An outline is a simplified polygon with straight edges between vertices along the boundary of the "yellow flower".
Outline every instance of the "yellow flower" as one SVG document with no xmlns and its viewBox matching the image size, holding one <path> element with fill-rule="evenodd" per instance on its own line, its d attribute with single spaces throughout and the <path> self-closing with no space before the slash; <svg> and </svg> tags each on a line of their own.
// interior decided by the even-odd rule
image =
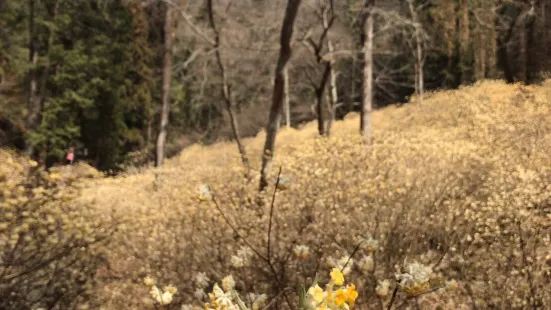
<svg viewBox="0 0 551 310">
<path fill-rule="evenodd" d="M 173 296 L 172 294 L 168 292 L 164 292 L 160 298 L 156 300 L 162 305 L 167 305 L 171 303 L 173 298 Z"/>
<path fill-rule="evenodd" d="M 316 310 L 325 310 L 327 309 L 327 305 L 325 302 L 318 307 L 316 307 Z"/>
<path fill-rule="evenodd" d="M 337 268 L 333 268 L 332 272 L 330 273 L 331 279 L 336 285 L 342 285 L 344 282 L 344 276 L 341 271 Z"/>
<path fill-rule="evenodd" d="M 316 285 L 312 287 L 308 290 L 308 294 L 317 302 L 315 303 L 320 303 L 323 299 L 323 289 L 316 284 Z"/>
<path fill-rule="evenodd" d="M 148 276 L 144 278 L 144 284 L 151 287 L 152 286 L 155 284 L 155 280 L 152 278 Z"/>
<path fill-rule="evenodd" d="M 156 300 L 160 300 L 162 296 L 162 292 L 155 286 L 152 286 L 151 289 L 150 294 L 152 298 Z"/>
<path fill-rule="evenodd" d="M 379 281 L 379 282 L 376 288 L 376 295 L 382 298 L 384 298 L 388 296 L 390 288 L 390 282 L 389 280 L 385 280 L 383 281 Z"/>
<path fill-rule="evenodd" d="M 448 280 L 450 281 L 446 281 L 446 288 L 451 291 L 452 291 L 456 290 L 458 286 L 456 281 L 454 280 Z"/>
<path fill-rule="evenodd" d="M 416 296 L 421 294 L 429 290 L 431 285 L 427 282 L 424 283 L 415 283 L 409 286 L 403 286 L 402 288 L 405 293 L 409 296 Z"/>
<path fill-rule="evenodd" d="M 344 305 L 344 304 L 348 298 L 347 299 L 347 294 L 346 290 L 342 289 L 338 289 L 335 296 L 335 303 L 337 306 L 341 306 Z"/>
<path fill-rule="evenodd" d="M 351 284 L 347 289 L 347 301 L 348 301 L 351 308 L 353 307 L 357 298 L 359 294 L 358 293 L 355 289 L 355 285 L 353 284 Z"/>
<path fill-rule="evenodd" d="M 164 289 L 167 293 L 168 292 L 173 295 L 176 294 L 177 290 L 177 288 L 171 285 L 167 286 L 165 286 Z"/>
</svg>

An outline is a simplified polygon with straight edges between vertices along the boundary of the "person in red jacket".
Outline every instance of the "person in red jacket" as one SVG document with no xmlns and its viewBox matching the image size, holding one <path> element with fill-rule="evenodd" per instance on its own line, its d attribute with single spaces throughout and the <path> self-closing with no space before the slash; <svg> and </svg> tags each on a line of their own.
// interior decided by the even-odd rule
<svg viewBox="0 0 551 310">
<path fill-rule="evenodd" d="M 74 160 L 74 148 L 72 147 L 70 147 L 68 152 L 66 156 L 67 163 L 70 165 L 72 165 Z"/>
</svg>

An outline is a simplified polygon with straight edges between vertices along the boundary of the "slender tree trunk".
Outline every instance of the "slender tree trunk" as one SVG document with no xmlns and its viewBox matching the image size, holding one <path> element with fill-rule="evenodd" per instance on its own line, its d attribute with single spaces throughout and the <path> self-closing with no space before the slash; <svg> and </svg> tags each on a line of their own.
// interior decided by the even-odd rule
<svg viewBox="0 0 551 310">
<path fill-rule="evenodd" d="M 508 83 L 514 83 L 514 76 L 509 60 L 508 49 L 508 45 L 513 35 L 515 26 L 517 20 L 516 18 L 508 28 L 504 35 L 499 33 L 496 34 L 497 44 L 497 60 L 498 66 L 500 66 L 504 73 L 505 78 Z M 498 29 L 500 25 L 499 19 L 505 14 L 505 5 L 502 1 L 498 1 L 501 6 L 501 10 L 496 14 L 495 19 L 495 25 Z"/>
<path fill-rule="evenodd" d="M 148 150 L 149 152 L 152 141 L 152 121 L 150 117 L 147 121 L 146 138 L 146 147 Z"/>
<path fill-rule="evenodd" d="M 162 85 L 162 98 L 161 113 L 160 128 L 157 139 L 156 150 L 156 166 L 159 167 L 163 165 L 165 156 L 165 151 L 167 132 L 167 127 L 169 123 L 170 95 L 170 89 L 172 74 L 172 57 L 173 35 L 173 30 L 172 7 L 166 3 L 166 13 L 164 27 L 164 57 L 163 62 Z"/>
<path fill-rule="evenodd" d="M 351 81 L 352 79 L 350 102 L 350 109 L 353 110 L 355 105 L 357 101 L 356 100 L 356 58 L 355 56 L 352 60 L 352 69 L 351 76 L 352 74 Z"/>
<path fill-rule="evenodd" d="M 36 45 L 35 28 L 34 26 L 35 22 L 36 8 L 34 0 L 29 1 L 31 13 L 29 24 L 30 27 L 29 32 L 29 53 L 30 61 L 34 68 L 30 72 L 30 83 L 29 106 L 28 104 L 29 113 L 26 122 L 26 129 L 30 131 L 37 129 L 41 122 L 41 116 L 46 98 L 46 93 L 47 83 L 51 67 L 47 65 L 39 69 L 38 67 L 39 53 Z M 55 34 L 53 28 L 50 27 L 47 34 L 47 39 L 44 51 L 47 56 L 50 49 L 54 42 L 54 38 Z M 53 8 L 47 7 L 51 22 L 55 22 L 58 13 L 61 0 L 57 0 L 54 4 Z M 33 157 L 37 157 L 38 150 L 33 145 L 29 143 L 26 150 L 29 156 Z"/>
<path fill-rule="evenodd" d="M 326 102 L 328 102 L 329 112 L 328 118 L 326 124 L 326 128 L 325 133 L 327 137 L 331 136 L 332 130 L 332 126 L 335 120 L 335 111 L 334 106 L 332 103 L 331 95 L 328 92 L 326 95 Z"/>
<path fill-rule="evenodd" d="M 291 126 L 291 121 L 290 100 L 290 90 L 288 68 L 285 68 L 284 73 L 285 77 L 284 78 L 285 87 L 284 88 L 285 96 L 284 107 L 285 117 L 285 121 L 286 127 L 290 128 Z"/>
<path fill-rule="evenodd" d="M 416 62 L 414 66 L 414 93 L 415 95 L 419 95 L 419 67 L 416 59 Z"/>
<path fill-rule="evenodd" d="M 412 16 L 413 21 L 415 24 L 415 29 L 416 53 L 416 65 L 415 67 L 417 71 L 416 74 L 416 90 L 418 97 L 421 104 L 423 103 L 424 95 L 424 57 L 423 53 L 420 23 L 417 13 L 412 0 L 408 0 L 409 9 Z"/>
<path fill-rule="evenodd" d="M 263 151 L 260 185 L 259 187 L 262 191 L 268 184 L 268 176 L 270 171 L 275 148 L 275 141 L 279 126 L 284 97 L 284 72 L 287 64 L 292 55 L 291 42 L 293 34 L 295 20 L 302 0 L 288 0 L 280 36 L 280 51 L 275 73 L 274 90 L 273 89 L 272 105 L 270 109 L 269 118 L 266 130 L 266 140 Z"/>
<path fill-rule="evenodd" d="M 522 23 L 519 27 L 519 59 L 518 64 L 519 62 L 519 80 L 526 84 L 527 82 L 527 60 L 528 62 L 527 53 L 527 48 L 526 29 L 526 25 Z"/>
<path fill-rule="evenodd" d="M 495 26 L 488 29 L 488 36 L 485 43 L 489 44 L 489 50 L 486 54 L 487 58 L 485 69 L 486 67 L 486 72 L 485 77 L 496 78 L 497 56 L 497 34 L 498 36 L 497 30 Z M 493 0 L 488 6 L 489 16 L 489 24 L 491 24 L 491 21 L 495 20 L 497 12 L 496 4 Z"/>
<path fill-rule="evenodd" d="M 459 28 L 460 32 L 459 37 L 459 54 L 460 52 L 459 59 L 460 79 L 459 83 L 468 83 L 472 81 L 471 69 L 472 63 L 471 59 L 472 59 L 471 51 L 470 47 L 472 42 L 471 41 L 469 9 L 470 4 L 468 0 L 460 0 L 458 6 L 459 4 L 460 19 Z"/>
<path fill-rule="evenodd" d="M 485 43 L 487 39 L 483 32 L 482 34 L 481 32 L 479 40 L 480 44 L 479 49 L 479 60 L 478 69 L 479 73 L 477 78 L 480 80 L 486 78 L 487 68 L 487 63 L 486 65 L 487 57 L 487 51 L 485 45 Z"/>
<path fill-rule="evenodd" d="M 331 66 L 329 62 L 326 62 L 320 83 L 316 89 L 316 111 L 318 123 L 318 131 L 320 136 L 323 136 L 325 133 L 325 120 L 323 110 L 323 99 L 327 83 L 329 79 Z"/>
<path fill-rule="evenodd" d="M 360 131 L 366 144 L 369 145 L 372 139 L 372 129 L 371 118 L 373 95 L 373 18 L 372 10 L 375 4 L 375 0 L 365 0 L 364 5 L 365 12 L 364 33 L 365 40 L 364 45 L 364 60 L 363 83 L 363 96 L 360 123 Z"/>
<path fill-rule="evenodd" d="M 330 78 L 329 83 L 330 87 L 329 94 L 329 117 L 326 128 L 326 135 L 329 136 L 331 135 L 332 126 L 335 119 L 336 109 L 337 104 L 338 100 L 337 77 L 335 70 L 335 62 L 332 57 L 329 61 Z M 335 51 L 331 40 L 328 36 L 327 41 L 328 50 L 331 54 Z"/>
<path fill-rule="evenodd" d="M 419 34 L 419 30 L 416 30 L 417 59 L 418 75 L 418 88 L 419 94 L 418 92 L 420 103 L 422 104 L 424 100 L 424 57 L 422 49 L 422 44 L 421 39 Z"/>
<path fill-rule="evenodd" d="M 526 72 L 526 83 L 529 84 L 536 82 L 539 78 L 539 72 L 545 67 L 540 60 L 546 56 L 540 54 L 540 50 L 537 46 L 538 43 L 545 44 L 544 35 L 538 31 L 542 26 L 540 18 L 536 15 L 539 15 L 541 11 L 539 10 L 540 2 L 535 0 L 531 0 L 530 2 L 534 15 L 530 17 L 525 28 L 526 34 L 526 66 L 525 64 Z"/>
<path fill-rule="evenodd" d="M 214 46 L 217 63 L 222 76 L 222 95 L 224 99 L 226 108 L 229 116 L 232 130 L 244 167 L 246 171 L 246 177 L 250 178 L 250 170 L 249 163 L 245 148 L 241 141 L 239 130 L 238 122 L 233 110 L 231 89 L 228 82 L 227 75 L 224 64 L 223 63 L 221 51 L 220 36 L 214 20 L 214 12 L 212 2 L 212 0 L 207 0 L 209 21 L 211 27 L 215 35 Z"/>
<path fill-rule="evenodd" d="M 35 0 L 29 0 L 29 44 L 28 42 L 29 50 L 29 61 L 33 68 L 29 72 L 29 77 L 30 83 L 29 88 L 29 92 L 27 104 L 28 116 L 26 122 L 26 129 L 32 130 L 35 126 L 36 120 L 37 115 L 36 114 L 37 110 L 35 106 L 37 102 L 36 103 L 37 81 L 37 70 L 36 66 L 38 62 L 38 52 L 35 48 L 34 23 L 35 9 Z M 31 143 L 27 143 L 27 154 L 32 157 L 34 152 L 34 147 Z"/>
</svg>

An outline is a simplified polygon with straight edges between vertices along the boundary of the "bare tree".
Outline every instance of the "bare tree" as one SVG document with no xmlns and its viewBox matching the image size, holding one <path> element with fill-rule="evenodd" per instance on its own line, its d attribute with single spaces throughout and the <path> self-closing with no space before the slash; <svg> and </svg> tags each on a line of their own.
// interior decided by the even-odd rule
<svg viewBox="0 0 551 310">
<path fill-rule="evenodd" d="M 421 25 L 418 16 L 417 12 L 417 8 L 414 7 L 413 0 L 407 0 L 410 12 L 414 26 L 414 35 L 415 39 L 416 49 L 415 82 L 415 87 L 416 93 L 419 97 L 420 103 L 423 103 L 424 91 L 424 63 L 423 46 L 421 35 Z"/>
<path fill-rule="evenodd" d="M 364 142 L 369 145 L 371 142 L 372 135 L 371 130 L 371 118 L 373 95 L 373 26 L 373 9 L 375 5 L 375 0 L 364 0 L 364 24 L 363 28 L 364 36 L 364 60 L 363 83 L 363 94 L 360 121 L 360 131 L 364 139 Z"/>
<path fill-rule="evenodd" d="M 217 63 L 222 77 L 222 95 L 224 99 L 227 111 L 229 115 L 234 138 L 238 147 L 239 152 L 241 156 L 242 162 L 246 170 L 246 175 L 248 179 L 250 176 L 250 170 L 248 158 L 244 147 L 241 141 L 239 131 L 238 123 L 233 110 L 232 95 L 230 86 L 228 82 L 226 70 L 222 59 L 220 41 L 220 35 L 214 20 L 214 12 L 212 4 L 212 0 L 207 0 L 209 22 L 215 36 L 214 41 L 214 46 Z"/>
<path fill-rule="evenodd" d="M 268 184 L 268 175 L 270 171 L 275 148 L 275 143 L 276 137 L 279 127 L 283 103 L 285 78 L 284 73 L 288 62 L 292 55 L 291 42 L 294 30 L 294 23 L 302 0 L 288 0 L 281 29 L 280 40 L 280 50 L 279 57 L 276 68 L 272 101 L 272 105 L 270 109 L 269 118 L 266 130 L 267 131 L 266 140 L 263 151 L 260 185 L 260 190 L 263 190 Z"/>
<path fill-rule="evenodd" d="M 169 121 L 170 97 L 170 87 L 172 75 L 172 58 L 173 36 L 172 6 L 168 4 L 165 4 L 166 10 L 164 25 L 164 53 L 162 79 L 162 96 L 161 115 L 160 128 L 157 139 L 156 150 L 156 166 L 159 167 L 163 165 L 165 154 L 166 139 L 167 133 L 167 128 Z"/>
<path fill-rule="evenodd" d="M 323 72 L 318 83 L 312 83 L 315 90 L 316 100 L 316 114 L 318 121 L 318 131 L 320 135 L 325 135 L 325 129 L 323 109 L 323 105 L 324 93 L 332 72 L 332 60 L 326 60 L 323 56 L 323 49 L 327 39 L 329 31 L 335 19 L 333 0 L 320 2 L 320 9 L 319 16 L 322 26 L 322 31 L 316 43 L 311 37 L 306 38 L 305 43 L 315 56 L 317 63 L 323 65 Z M 309 77 L 313 82 L 313 78 Z"/>
<path fill-rule="evenodd" d="M 505 78 L 509 84 L 521 80 L 526 82 L 526 71 L 525 67 L 528 60 L 526 56 L 526 40 L 525 33 L 528 27 L 533 21 L 536 16 L 535 11 L 535 1 L 526 2 L 520 1 L 509 1 L 499 0 L 497 5 L 496 24 L 496 29 L 501 30 L 497 35 L 497 56 L 499 65 L 503 68 Z M 518 73 L 520 78 L 515 75 L 514 65 L 510 60 L 511 55 L 509 49 L 512 45 L 516 48 L 519 55 L 516 55 L 521 59 L 516 64 L 519 68 Z M 516 16 L 508 17 L 508 9 L 513 8 L 519 12 Z"/>
<path fill-rule="evenodd" d="M 245 148 L 242 142 L 239 127 L 239 123 L 237 119 L 233 107 L 234 103 L 232 88 L 229 82 L 228 71 L 224 62 L 222 52 L 222 48 L 220 32 L 215 20 L 215 12 L 212 0 L 207 0 L 207 4 L 208 23 L 214 34 L 214 38 L 212 38 L 192 21 L 191 17 L 187 14 L 185 10 L 179 6 L 175 4 L 173 0 L 163 0 L 169 5 L 177 9 L 186 23 L 197 36 L 207 43 L 214 53 L 216 60 L 216 65 L 218 72 L 221 76 L 222 80 L 221 95 L 228 113 L 233 136 L 236 142 L 246 173 L 248 179 L 250 176 L 250 167 Z M 186 68 L 196 57 L 201 54 L 201 50 L 197 49 L 182 66 Z M 230 8 L 228 6 L 226 10 Z"/>
</svg>

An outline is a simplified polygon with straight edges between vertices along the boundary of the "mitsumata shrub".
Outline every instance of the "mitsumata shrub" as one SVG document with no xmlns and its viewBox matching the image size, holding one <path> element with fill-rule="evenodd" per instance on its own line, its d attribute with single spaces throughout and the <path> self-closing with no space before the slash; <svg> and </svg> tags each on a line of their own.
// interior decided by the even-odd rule
<svg viewBox="0 0 551 310">
<path fill-rule="evenodd" d="M 96 272 L 103 265 L 105 245 L 116 228 L 116 223 L 108 216 L 99 216 L 90 205 L 72 204 L 73 199 L 78 195 L 78 187 L 73 177 L 54 172 L 49 173 L 38 170 L 38 164 L 33 161 L 27 161 L 7 151 L 0 150 L 0 194 L 0 247 L 2 251 L 0 258 L 0 309 L 81 309 L 98 307 Z"/>
<path fill-rule="evenodd" d="M 68 206 L 86 210 L 80 217 L 96 216 L 89 229 L 103 234 L 101 227 L 114 218 L 122 223 L 107 244 L 101 245 L 106 261 L 95 280 L 102 286 L 95 294 L 103 309 L 333 309 L 532 309 L 549 307 L 551 303 L 551 243 L 551 82 L 538 86 L 508 85 L 497 81 L 486 81 L 463 89 L 428 94 L 423 102 L 382 109 L 373 113 L 373 145 L 366 147 L 358 133 L 358 115 L 352 115 L 334 124 L 332 137 L 319 137 L 313 122 L 298 130 L 284 128 L 278 135 L 271 185 L 258 193 L 258 176 L 247 181 L 235 144 L 223 141 L 211 146 L 192 145 L 160 168 L 121 175 L 115 178 L 98 178 L 85 181 L 79 194 Z M 253 168 L 259 171 L 264 132 L 244 142 Z"/>
<path fill-rule="evenodd" d="M 115 209 L 133 219 L 109 249 L 111 262 L 117 265 L 122 279 L 106 284 L 102 295 L 105 307 L 115 309 L 126 307 L 138 309 L 160 306 L 143 285 L 143 278 L 148 276 L 178 289 L 165 309 L 204 307 L 216 309 L 214 301 L 226 298 L 239 307 L 237 295 L 248 309 L 271 303 L 272 308 L 298 308 L 301 297 L 308 299 L 309 288 L 318 284 L 327 296 L 328 290 L 320 284 L 330 282 L 329 271 L 338 267 L 358 294 L 354 302 L 355 308 L 372 309 L 410 307 L 452 309 L 520 309 L 551 304 L 551 295 L 545 287 L 550 280 L 551 168 L 551 90 L 548 85 L 531 87 L 487 81 L 468 88 L 429 94 L 423 104 L 416 103 L 383 109 L 373 114 L 374 138 L 372 147 L 364 147 L 357 132 L 358 116 L 351 116 L 335 124 L 333 137 L 318 137 L 313 123 L 299 130 L 283 129 L 278 138 L 271 185 L 263 192 L 257 192 L 258 179 L 247 182 L 234 144 L 227 142 L 205 147 L 195 144 L 167 163 L 166 167 L 106 180 L 99 180 L 85 189 L 81 199 L 94 202 L 98 208 Z M 259 167 L 263 138 L 262 132 L 258 137 L 244 141 L 253 167 Z M 228 291 L 220 282 L 230 274 L 233 287 Z M 276 186 L 280 166 L 283 186 Z M 128 294 L 137 297 L 129 302 Z M 318 300 L 321 293 L 315 288 Z"/>
</svg>

